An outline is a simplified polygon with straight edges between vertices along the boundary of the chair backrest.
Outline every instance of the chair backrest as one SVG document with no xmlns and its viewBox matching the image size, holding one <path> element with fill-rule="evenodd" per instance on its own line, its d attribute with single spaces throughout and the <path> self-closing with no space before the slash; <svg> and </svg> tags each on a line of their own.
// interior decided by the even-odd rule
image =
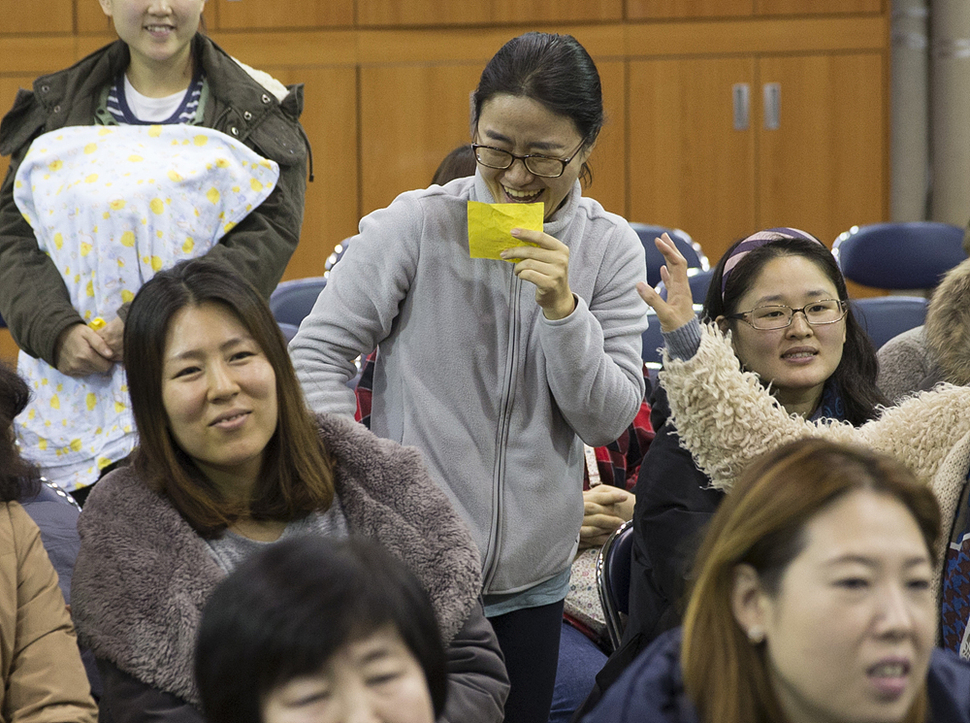
<svg viewBox="0 0 970 723">
<path fill-rule="evenodd" d="M 278 323 L 290 324 L 298 327 L 304 318 L 308 315 L 320 293 L 326 284 L 326 277 L 320 276 L 280 282 L 269 298 L 269 306 Z"/>
<path fill-rule="evenodd" d="M 923 297 L 905 296 L 884 296 L 880 297 L 853 299 L 850 303 L 854 315 L 868 335 L 877 349 L 897 335 L 924 323 L 929 300 Z"/>
<path fill-rule="evenodd" d="M 647 281 L 654 288 L 661 281 L 660 269 L 664 264 L 663 256 L 656 248 L 654 239 L 664 233 L 668 234 L 687 261 L 688 268 L 709 269 L 709 261 L 699 245 L 684 230 L 655 225 L 630 222 L 630 226 L 637 232 L 646 253 Z"/>
<path fill-rule="evenodd" d="M 624 616 L 629 613 L 629 597 L 633 540 L 633 527 L 632 520 L 626 522 L 613 532 L 602 547 L 596 565 L 596 575 L 598 591 L 606 622 L 606 627 L 614 650 L 619 647 L 625 624 Z"/>
<path fill-rule="evenodd" d="M 967 258 L 962 247 L 964 229 L 958 226 L 936 222 L 909 222 L 905 223 L 883 223 L 854 227 L 837 238 L 833 245 L 833 252 L 845 277 L 854 282 L 871 287 L 885 289 L 932 289 L 946 272 Z"/>
<path fill-rule="evenodd" d="M 659 320 L 655 312 L 649 309 L 647 313 L 648 323 L 648 328 L 642 333 L 642 358 L 649 371 L 655 371 L 660 369 L 662 361 L 662 350 L 664 343 Z"/>
<path fill-rule="evenodd" d="M 44 502 L 62 504 L 72 507 L 80 513 L 81 508 L 77 501 L 71 495 L 55 484 L 42 477 L 38 492 L 32 497 L 21 500 L 22 504 Z"/>
<path fill-rule="evenodd" d="M 347 249 L 351 238 L 346 238 L 335 246 L 333 251 L 325 262 L 325 269 L 324 276 L 328 277 L 334 266 L 342 257 Z"/>
</svg>

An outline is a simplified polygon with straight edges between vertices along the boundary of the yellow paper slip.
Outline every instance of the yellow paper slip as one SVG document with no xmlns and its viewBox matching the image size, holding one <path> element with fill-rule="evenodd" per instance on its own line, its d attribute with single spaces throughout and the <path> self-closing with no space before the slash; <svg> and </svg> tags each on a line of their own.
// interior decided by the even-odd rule
<svg viewBox="0 0 970 723">
<path fill-rule="evenodd" d="M 501 259 L 499 254 L 502 250 L 534 244 L 511 236 L 511 229 L 516 228 L 543 231 L 544 203 L 519 204 L 511 203 L 488 204 L 468 200 L 467 207 L 469 250 L 471 258 Z M 507 259 L 512 263 L 519 259 Z"/>
</svg>

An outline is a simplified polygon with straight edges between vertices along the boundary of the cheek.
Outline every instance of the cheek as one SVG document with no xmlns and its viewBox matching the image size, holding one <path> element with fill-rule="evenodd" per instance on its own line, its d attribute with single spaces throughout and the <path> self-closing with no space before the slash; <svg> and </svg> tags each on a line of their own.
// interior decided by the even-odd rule
<svg viewBox="0 0 970 723">
<path fill-rule="evenodd" d="M 773 334 L 762 332 L 751 334 L 748 329 L 743 329 L 739 326 L 734 330 L 733 339 L 733 344 L 736 354 L 743 365 L 748 369 L 762 375 L 767 371 L 776 348 L 777 342 Z"/>
<path fill-rule="evenodd" d="M 170 429 L 175 436 L 181 438 L 184 434 L 185 426 L 191 423 L 198 415 L 201 405 L 198 392 L 187 385 L 171 385 L 165 384 L 162 389 L 162 401 Z"/>
</svg>

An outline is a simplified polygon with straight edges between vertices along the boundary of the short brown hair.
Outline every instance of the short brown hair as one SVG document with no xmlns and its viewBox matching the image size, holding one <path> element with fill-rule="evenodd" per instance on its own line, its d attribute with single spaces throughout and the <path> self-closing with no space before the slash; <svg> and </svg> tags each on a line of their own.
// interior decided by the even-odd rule
<svg viewBox="0 0 970 723">
<path fill-rule="evenodd" d="M 783 719 L 769 680 L 763 646 L 752 646 L 734 616 L 731 601 L 735 568 L 742 563 L 753 567 L 769 591 L 776 590 L 785 570 L 805 545 L 804 528 L 821 511 L 854 490 L 870 490 L 890 496 L 908 509 L 920 529 L 934 565 L 937 539 L 940 533 L 940 515 L 937 501 L 931 490 L 898 461 L 880 454 L 819 439 L 804 439 L 784 446 L 762 457 L 745 470 L 714 516 L 696 559 L 696 578 L 684 620 L 681 659 L 685 688 L 705 723 L 743 723 Z M 917 698 L 906 722 L 916 723 L 925 720 L 925 689 Z"/>
<path fill-rule="evenodd" d="M 131 305 L 124 330 L 125 363 L 133 413 L 139 435 L 139 445 L 132 460 L 136 470 L 152 489 L 166 494 L 185 518 L 202 536 L 213 536 L 241 517 L 289 521 L 331 505 L 334 493 L 332 463 L 307 408 L 282 336 L 269 308 L 256 289 L 227 268 L 205 258 L 183 262 L 156 275 L 141 288 Z M 168 417 L 162 401 L 162 373 L 167 331 L 173 317 L 183 308 L 215 303 L 233 314 L 250 334 L 266 356 L 275 373 L 279 409 L 277 427 L 268 444 L 262 473 L 249 501 L 228 500 L 179 447 L 168 429 Z"/>
</svg>

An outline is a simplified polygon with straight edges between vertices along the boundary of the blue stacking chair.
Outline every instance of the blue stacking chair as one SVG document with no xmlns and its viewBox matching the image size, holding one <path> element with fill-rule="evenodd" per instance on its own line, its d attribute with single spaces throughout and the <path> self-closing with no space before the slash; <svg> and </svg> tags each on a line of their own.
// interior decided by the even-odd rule
<svg viewBox="0 0 970 723">
<path fill-rule="evenodd" d="M 924 323 L 929 300 L 923 297 L 905 296 L 884 296 L 851 300 L 850 304 L 854 315 L 868 335 L 877 349 L 897 335 Z"/>
<path fill-rule="evenodd" d="M 950 224 L 935 222 L 909 222 L 905 223 L 883 223 L 854 227 L 837 238 L 833 245 L 833 253 L 845 277 L 854 282 L 868 287 L 897 290 L 929 290 L 936 286 L 946 272 L 967 258 L 962 247 L 964 229 Z"/>
<path fill-rule="evenodd" d="M 662 335 L 660 322 L 655 312 L 648 310 L 647 314 L 649 326 L 642 334 L 642 358 L 644 362 L 651 374 L 651 377 L 655 377 L 657 371 L 661 368 L 662 358 L 662 353 L 658 349 L 662 350 L 664 343 Z"/>
<path fill-rule="evenodd" d="M 629 612 L 629 597 L 633 540 L 633 528 L 632 520 L 626 522 L 613 532 L 601 548 L 596 564 L 596 579 L 600 600 L 605 616 L 606 626 L 612 646 L 614 650 L 619 647 L 625 625 L 625 617 Z"/>
<path fill-rule="evenodd" d="M 270 296 L 269 305 L 274 317 L 288 340 L 292 338 L 302 321 L 310 312 L 320 293 L 326 285 L 326 277 L 318 276 L 280 282 Z"/>
<path fill-rule="evenodd" d="M 656 248 L 654 239 L 664 233 L 668 234 L 687 261 L 689 269 L 709 270 L 709 261 L 699 245 L 684 230 L 655 225 L 631 222 L 630 225 L 637 233 L 645 250 L 647 271 L 647 282 L 654 287 L 661 281 L 660 269 L 664 264 L 663 256 Z"/>
</svg>

